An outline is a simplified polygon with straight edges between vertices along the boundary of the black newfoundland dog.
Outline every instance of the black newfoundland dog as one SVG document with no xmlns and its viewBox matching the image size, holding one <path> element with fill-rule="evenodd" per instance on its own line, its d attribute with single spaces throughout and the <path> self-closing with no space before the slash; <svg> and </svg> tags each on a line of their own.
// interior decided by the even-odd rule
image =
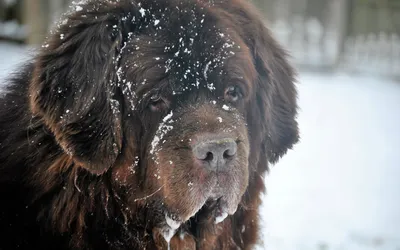
<svg viewBox="0 0 400 250">
<path fill-rule="evenodd" d="M 241 0 L 90 0 L 81 2 L 51 34 L 37 55 L 10 80 L 0 99 L 0 224 L 1 232 L 0 249 L 253 249 L 258 240 L 260 194 L 264 191 L 263 177 L 270 163 L 274 163 L 298 141 L 296 92 L 294 71 L 288 62 L 286 53 L 272 37 L 259 15 L 251 5 Z"/>
</svg>

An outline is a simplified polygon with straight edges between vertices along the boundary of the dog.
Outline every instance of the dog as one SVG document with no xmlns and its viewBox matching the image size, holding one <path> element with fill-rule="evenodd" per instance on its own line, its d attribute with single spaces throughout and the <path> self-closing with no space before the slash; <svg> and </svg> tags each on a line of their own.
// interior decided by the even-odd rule
<svg viewBox="0 0 400 250">
<path fill-rule="evenodd" d="M 0 225 L 2 232 L 1 249 L 253 249 L 259 241 L 259 208 L 265 187 L 263 178 L 273 164 L 298 142 L 296 72 L 289 61 L 288 54 L 272 36 L 261 16 L 251 4 L 243 0 L 90 0 L 78 2 L 53 31 L 35 56 L 8 81 L 0 101 Z"/>
</svg>

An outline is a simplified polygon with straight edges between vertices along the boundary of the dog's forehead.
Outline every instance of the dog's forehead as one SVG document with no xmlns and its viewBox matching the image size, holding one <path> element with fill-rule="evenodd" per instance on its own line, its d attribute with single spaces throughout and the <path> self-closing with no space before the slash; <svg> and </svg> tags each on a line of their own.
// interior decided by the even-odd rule
<svg viewBox="0 0 400 250">
<path fill-rule="evenodd" d="M 239 82 L 248 83 L 255 70 L 252 61 L 248 48 L 232 27 L 224 25 L 212 14 L 201 8 L 192 7 L 185 9 L 177 7 L 167 11 L 175 12 L 176 15 L 156 12 L 152 9 L 143 10 L 144 15 L 148 15 L 149 19 L 143 33 L 129 38 L 129 42 L 125 49 L 127 52 L 126 69 L 131 77 L 135 78 L 133 82 L 150 85 L 153 87 L 172 83 L 181 91 L 191 90 L 205 84 L 210 91 L 215 90 L 220 83 L 227 79 Z M 159 81 L 168 77 L 169 81 Z"/>
</svg>

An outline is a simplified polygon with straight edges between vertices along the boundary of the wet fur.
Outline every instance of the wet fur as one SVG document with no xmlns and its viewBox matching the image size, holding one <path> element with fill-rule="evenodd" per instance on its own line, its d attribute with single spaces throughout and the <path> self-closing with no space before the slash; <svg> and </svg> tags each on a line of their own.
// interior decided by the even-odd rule
<svg viewBox="0 0 400 250">
<path fill-rule="evenodd" d="M 243 193 L 237 212 L 216 226 L 212 217 L 212 204 L 198 212 L 195 219 L 183 225 L 171 242 L 171 249 L 252 249 L 258 241 L 260 194 L 265 190 L 263 177 L 268 170 L 269 163 L 275 163 L 298 141 L 296 92 L 294 71 L 288 62 L 286 53 L 273 38 L 252 6 L 241 0 L 204 1 L 146 0 L 139 5 L 136 1 L 89 1 L 80 12 L 68 14 L 66 21 L 49 38 L 36 57 L 11 78 L 0 100 L 0 227 L 3 231 L 0 249 L 151 249 L 167 249 L 160 231 L 164 210 L 168 208 L 191 209 L 190 203 L 180 202 L 190 199 L 187 182 L 173 181 L 171 177 L 185 180 L 187 169 L 188 152 L 173 149 L 186 146 L 178 143 L 206 132 L 222 133 L 223 129 L 231 129 L 231 135 L 241 139 L 241 156 L 231 177 L 238 181 L 235 195 Z M 171 104 L 176 116 L 185 122 L 176 123 L 156 157 L 164 165 L 173 159 L 177 165 L 174 169 L 164 168 L 158 173 L 157 165 L 149 153 L 154 135 L 168 109 L 155 114 L 148 111 L 147 93 L 154 91 L 169 93 L 186 84 L 180 67 L 173 66 L 167 78 L 165 69 L 155 57 L 160 57 L 162 64 L 173 52 L 164 52 L 166 45 L 178 44 L 180 36 L 187 40 L 196 33 L 200 36 L 193 44 L 191 57 L 181 57 L 182 68 L 192 60 L 201 62 L 201 75 L 210 55 L 217 53 L 223 42 L 217 34 L 222 29 L 240 48 L 221 68 L 226 73 L 222 79 L 215 73 L 200 82 L 215 81 L 217 93 L 211 93 L 205 88 L 192 88 Z M 225 84 L 237 80 L 239 75 L 245 92 L 245 98 L 230 112 L 224 112 L 220 107 L 225 101 L 218 99 L 219 109 L 209 102 L 223 93 Z M 141 16 L 142 7 L 161 19 L 162 31 L 152 26 L 154 19 Z M 125 66 L 122 78 L 133 82 L 135 96 L 128 90 L 117 70 Z M 201 17 L 204 13 L 206 17 L 202 28 L 191 25 L 194 16 Z M 200 174 L 191 169 L 192 179 Z M 216 123 L 215 117 L 222 117 L 223 123 Z M 178 12 L 176 6 L 189 12 Z M 133 63 L 140 63 L 142 67 L 133 67 Z M 136 42 L 128 42 L 137 37 L 141 38 Z M 192 9 L 196 15 L 188 14 Z M 140 53 L 134 53 L 138 46 Z"/>
</svg>

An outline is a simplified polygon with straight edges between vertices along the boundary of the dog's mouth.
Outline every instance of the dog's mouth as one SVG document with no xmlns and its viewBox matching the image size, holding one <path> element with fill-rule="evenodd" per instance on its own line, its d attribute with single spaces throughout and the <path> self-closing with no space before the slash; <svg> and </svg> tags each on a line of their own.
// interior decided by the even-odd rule
<svg viewBox="0 0 400 250">
<path fill-rule="evenodd" d="M 174 236 L 178 229 L 182 227 L 186 230 L 195 233 L 197 226 L 203 224 L 207 223 L 211 223 L 218 224 L 222 222 L 227 218 L 229 214 L 234 214 L 229 209 L 228 204 L 222 196 L 218 198 L 209 198 L 197 212 L 186 221 L 182 220 L 179 216 L 168 212 L 165 213 L 165 224 L 162 230 L 164 238 L 168 243 L 173 236 Z"/>
<path fill-rule="evenodd" d="M 166 212 L 165 216 L 168 225 L 170 221 L 173 225 L 169 225 L 173 228 L 177 224 L 181 225 L 181 224 L 193 222 L 200 223 L 208 222 L 213 219 L 215 224 L 221 223 L 229 214 L 233 214 L 232 212 L 230 213 L 229 211 L 227 203 L 222 196 L 218 198 L 210 198 L 195 212 L 193 216 L 186 220 L 182 219 L 178 216 L 172 213 Z"/>
<path fill-rule="evenodd" d="M 199 223 L 205 222 L 210 220 L 214 220 L 214 223 L 217 224 L 223 221 L 227 217 L 229 213 L 227 204 L 222 197 L 216 199 L 212 198 L 208 199 L 205 203 L 200 209 L 189 221 Z"/>
</svg>

